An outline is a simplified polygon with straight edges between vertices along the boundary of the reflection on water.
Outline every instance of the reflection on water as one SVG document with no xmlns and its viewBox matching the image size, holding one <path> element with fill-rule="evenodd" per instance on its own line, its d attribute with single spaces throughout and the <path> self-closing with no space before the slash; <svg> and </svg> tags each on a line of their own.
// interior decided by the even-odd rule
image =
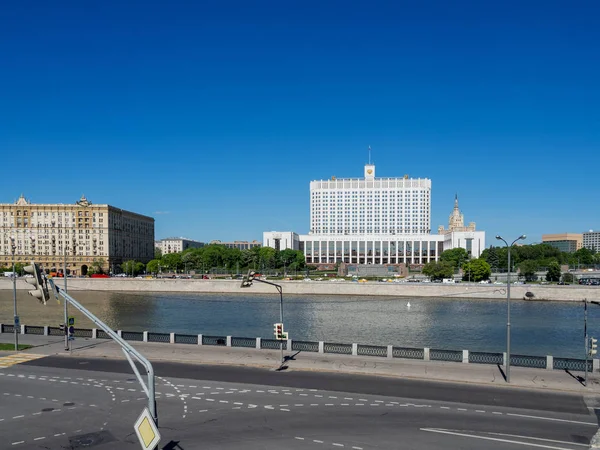
<svg viewBox="0 0 600 450">
<path fill-rule="evenodd" d="M 497 300 L 447 299 L 418 298 L 410 299 L 410 309 L 406 298 L 376 297 L 306 296 L 284 295 L 284 327 L 292 339 L 402 346 L 501 352 L 506 348 L 506 302 Z M 279 321 L 279 296 L 218 294 L 85 292 L 71 291 L 74 297 L 114 329 L 248 337 L 271 338 L 274 323 Z M 583 307 L 580 302 L 530 302 L 515 300 L 511 302 L 512 354 L 550 355 L 584 358 Z M 19 315 L 23 324 L 56 326 L 63 321 L 63 306 L 52 300 L 45 308 L 24 291 L 17 291 Z M 13 323 L 13 291 L 3 290 L 0 294 L 0 323 Z M 600 307 L 590 308 L 588 312 L 588 335 L 600 336 Z M 71 307 L 70 314 L 76 317 L 76 327 L 92 328 L 92 323 Z"/>
</svg>

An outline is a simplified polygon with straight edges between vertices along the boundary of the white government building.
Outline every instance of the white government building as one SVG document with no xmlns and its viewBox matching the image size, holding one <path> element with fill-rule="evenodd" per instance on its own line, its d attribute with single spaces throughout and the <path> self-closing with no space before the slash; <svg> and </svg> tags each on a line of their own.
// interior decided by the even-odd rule
<svg viewBox="0 0 600 450">
<path fill-rule="evenodd" d="M 364 178 L 351 178 L 310 181 L 310 232 L 304 236 L 291 232 L 263 232 L 263 245 L 282 250 L 289 248 L 303 251 L 308 264 L 321 265 L 333 265 L 337 263 L 360 264 L 394 264 L 419 265 L 438 260 L 443 251 L 459 247 L 464 248 L 474 258 L 478 258 L 485 247 L 485 232 L 476 230 L 473 221 L 466 227 L 456 199 L 447 230 L 440 226 L 437 234 L 431 234 L 431 179 L 412 179 L 406 175 L 400 178 L 375 178 L 375 164 L 367 164 L 364 168 Z"/>
</svg>

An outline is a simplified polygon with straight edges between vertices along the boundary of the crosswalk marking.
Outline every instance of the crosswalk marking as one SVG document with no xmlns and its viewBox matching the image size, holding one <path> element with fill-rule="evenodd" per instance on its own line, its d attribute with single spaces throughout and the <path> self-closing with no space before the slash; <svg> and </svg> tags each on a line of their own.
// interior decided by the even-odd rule
<svg viewBox="0 0 600 450">
<path fill-rule="evenodd" d="M 0 357 L 0 368 L 6 368 L 15 365 L 45 357 L 47 355 L 27 353 L 16 353 L 4 357 Z"/>
</svg>

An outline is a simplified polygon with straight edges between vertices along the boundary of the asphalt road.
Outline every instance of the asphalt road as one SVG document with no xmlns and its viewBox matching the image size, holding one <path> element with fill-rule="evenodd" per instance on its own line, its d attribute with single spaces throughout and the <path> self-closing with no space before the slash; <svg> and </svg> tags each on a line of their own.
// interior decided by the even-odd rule
<svg viewBox="0 0 600 450">
<path fill-rule="evenodd" d="M 203 366 L 168 363 L 155 363 L 161 449 L 202 449 L 249 450 L 286 448 L 291 450 L 334 449 L 370 450 L 377 449 L 521 449 L 525 447 L 561 449 L 583 449 L 597 430 L 597 418 L 581 396 L 548 392 L 360 376 L 240 368 L 224 366 Z M 132 424 L 148 402 L 126 362 L 75 358 L 48 357 L 0 370 L 0 449 L 140 449 Z"/>
</svg>

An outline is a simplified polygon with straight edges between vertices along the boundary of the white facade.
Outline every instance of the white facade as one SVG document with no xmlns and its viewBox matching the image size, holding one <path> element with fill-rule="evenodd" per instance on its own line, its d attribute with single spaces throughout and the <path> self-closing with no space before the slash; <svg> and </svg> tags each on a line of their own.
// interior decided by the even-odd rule
<svg viewBox="0 0 600 450">
<path fill-rule="evenodd" d="M 181 252 L 189 248 L 199 248 L 205 245 L 203 242 L 196 241 L 180 237 L 173 237 L 169 238 L 161 239 L 159 247 L 162 254 L 177 253 Z"/>
<path fill-rule="evenodd" d="M 591 230 L 588 232 L 583 232 L 583 247 L 592 250 L 600 251 L 600 231 L 595 231 Z"/>
<path fill-rule="evenodd" d="M 300 246 L 300 242 L 299 235 L 294 232 L 281 232 L 274 231 L 270 232 L 263 232 L 263 247 L 271 247 L 277 250 L 287 250 L 285 249 L 299 250 Z"/>
<path fill-rule="evenodd" d="M 364 168 L 365 178 L 351 178 L 314 181 L 310 183 L 310 235 L 377 235 L 381 234 L 406 235 L 429 234 L 431 229 L 430 222 L 430 199 L 431 183 L 430 179 L 392 178 L 375 178 L 375 165 L 367 164 Z"/>
<path fill-rule="evenodd" d="M 438 260 L 443 251 L 459 247 L 466 249 L 473 258 L 478 258 L 485 247 L 485 232 L 475 230 L 475 222 L 464 227 L 464 218 L 458 207 L 458 198 L 455 199 L 454 210 L 449 219 L 449 229 L 438 227 L 438 234 L 431 234 L 431 179 L 411 179 L 406 175 L 401 178 L 375 178 L 375 165 L 367 164 L 364 168 L 364 178 L 351 178 L 314 181 L 310 182 L 310 230 L 308 234 L 298 236 L 299 248 L 303 250 L 307 264 L 334 264 L 343 262 L 350 264 L 394 264 L 421 265 Z M 293 236 L 293 232 L 264 232 L 263 245 L 276 248 L 276 240 L 284 236 Z M 288 248 L 279 243 L 280 249 Z"/>
</svg>

